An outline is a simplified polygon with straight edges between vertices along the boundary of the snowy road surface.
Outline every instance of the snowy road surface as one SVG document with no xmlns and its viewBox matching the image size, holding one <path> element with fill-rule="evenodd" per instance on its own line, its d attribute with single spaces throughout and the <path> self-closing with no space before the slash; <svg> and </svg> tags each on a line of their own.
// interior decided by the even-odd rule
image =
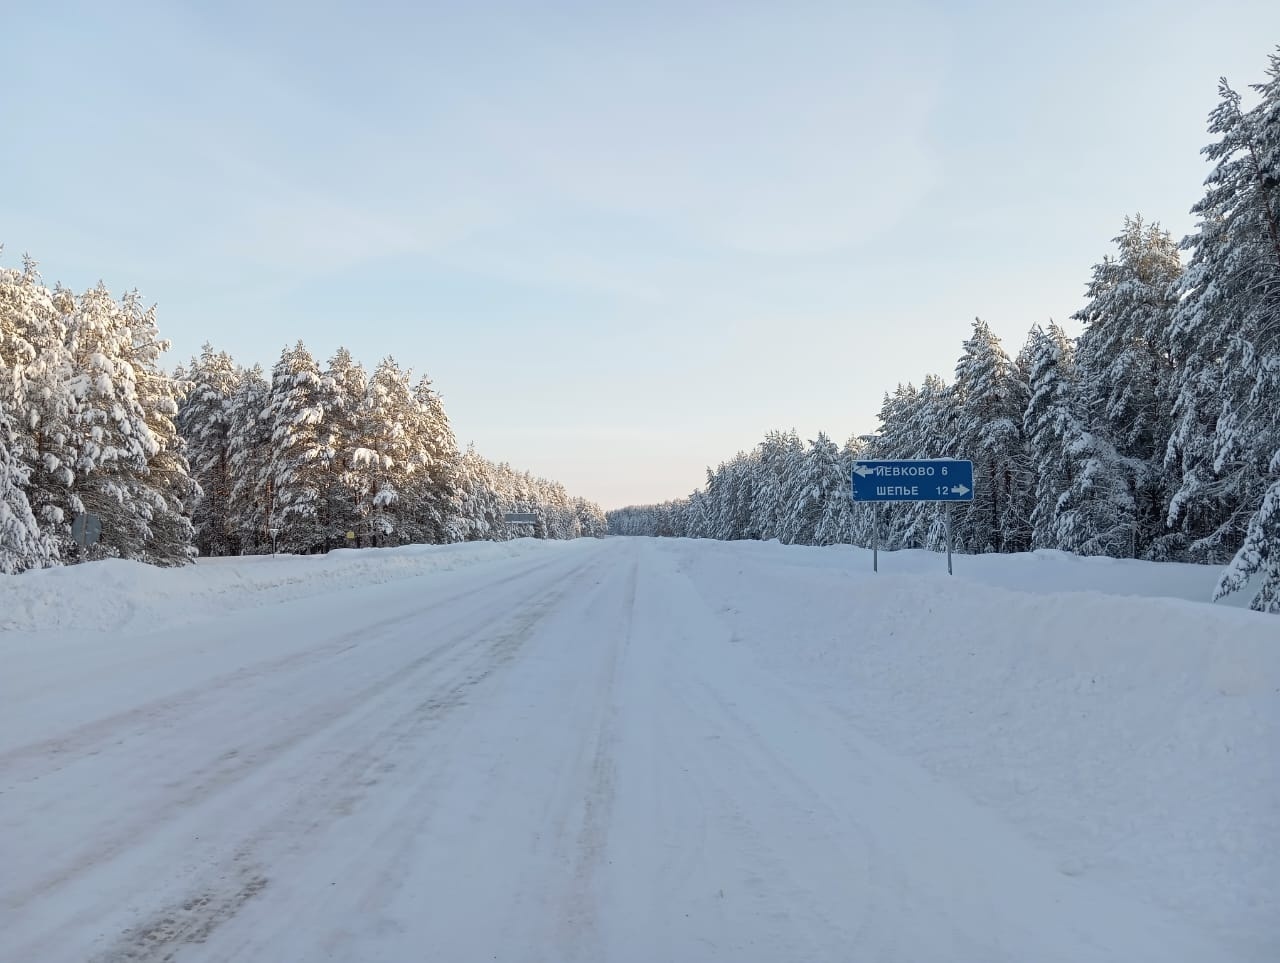
<svg viewBox="0 0 1280 963">
<path fill-rule="evenodd" d="M 1036 826 L 1004 809 L 851 722 L 869 698 L 915 719 L 926 709 L 905 694 L 802 685 L 749 644 L 745 607 L 794 601 L 784 568 L 772 580 L 756 555 L 739 564 L 721 545 L 612 539 L 494 560 L 465 569 L 340 590 L 155 628 L 57 637 L 45 653 L 37 636 L 19 638 L 0 691 L 0 961 L 24 961 L 634 961 L 851 961 L 920 963 L 1263 960 L 1277 946 L 1258 912 L 1237 941 L 1220 922 L 1232 907 L 1189 914 L 1120 871 L 1102 873 L 1054 848 L 1072 833 Z M 900 607 L 877 619 L 908 618 L 892 580 L 861 604 Z M 842 647 L 857 651 L 858 631 L 828 624 Z M 961 621 L 953 643 L 968 646 L 983 627 Z M 698 577 L 706 565 L 737 568 L 721 580 Z"/>
</svg>

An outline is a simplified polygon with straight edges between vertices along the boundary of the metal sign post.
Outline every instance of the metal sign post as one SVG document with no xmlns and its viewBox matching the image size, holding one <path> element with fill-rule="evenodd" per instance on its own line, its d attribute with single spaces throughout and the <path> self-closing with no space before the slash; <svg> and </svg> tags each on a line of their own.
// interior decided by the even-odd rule
<svg viewBox="0 0 1280 963">
<path fill-rule="evenodd" d="M 875 503 L 873 507 L 873 572 L 878 572 L 878 548 L 879 544 L 880 512 L 879 503 Z"/>
<path fill-rule="evenodd" d="M 914 460 L 872 460 L 855 462 L 852 471 L 852 497 L 855 502 L 870 502 L 873 506 L 873 571 L 878 572 L 878 552 L 880 536 L 880 502 L 929 502 L 946 503 L 947 571 L 952 575 L 952 545 L 951 502 L 973 502 L 973 466 L 971 461 L 952 459 L 918 459 Z"/>
<path fill-rule="evenodd" d="M 86 558 L 88 547 L 97 543 L 101 535 L 102 527 L 100 516 L 92 513 L 79 513 L 72 522 L 71 529 L 73 540 L 79 547 L 79 556 L 82 560 Z"/>
<path fill-rule="evenodd" d="M 950 503 L 946 508 L 946 527 L 947 549 L 947 569 L 949 575 L 953 574 L 952 567 L 952 516 Z"/>
</svg>

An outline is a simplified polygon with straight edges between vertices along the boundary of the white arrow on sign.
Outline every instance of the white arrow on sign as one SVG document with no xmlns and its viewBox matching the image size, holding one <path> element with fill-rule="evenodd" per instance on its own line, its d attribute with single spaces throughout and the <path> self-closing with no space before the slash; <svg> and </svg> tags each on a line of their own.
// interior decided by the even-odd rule
<svg viewBox="0 0 1280 963">
<path fill-rule="evenodd" d="M 951 487 L 950 491 L 954 494 L 960 495 L 962 496 L 968 494 L 970 490 L 967 486 L 961 485 Z"/>
<path fill-rule="evenodd" d="M 854 473 L 864 478 L 874 474 L 874 470 L 858 463 L 853 469 Z"/>
</svg>

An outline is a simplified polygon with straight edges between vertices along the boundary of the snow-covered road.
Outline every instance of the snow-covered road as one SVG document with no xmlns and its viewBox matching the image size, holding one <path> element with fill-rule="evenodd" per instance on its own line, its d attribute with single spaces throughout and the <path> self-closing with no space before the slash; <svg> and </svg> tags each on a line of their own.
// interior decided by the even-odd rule
<svg viewBox="0 0 1280 963">
<path fill-rule="evenodd" d="M 1247 958 L 1204 925 L 1112 880 L 1066 869 L 1058 853 L 961 787 L 850 724 L 850 714 L 758 658 L 733 616 L 765 587 L 760 579 L 697 580 L 694 543 L 612 539 L 500 559 L 444 574 L 348 588 L 152 630 L 131 629 L 126 640 L 67 639 L 55 660 L 20 646 L 3 681 L 0 727 L 0 960 L 9 961 L 519 961 L 873 961 L 877 963 L 1223 961 Z"/>
</svg>

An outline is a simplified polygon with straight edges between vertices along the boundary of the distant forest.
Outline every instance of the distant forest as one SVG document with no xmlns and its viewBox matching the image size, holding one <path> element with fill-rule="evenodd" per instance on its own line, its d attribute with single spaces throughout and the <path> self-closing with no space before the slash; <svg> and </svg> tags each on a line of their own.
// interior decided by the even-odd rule
<svg viewBox="0 0 1280 963">
<path fill-rule="evenodd" d="M 1191 210 L 1198 218 L 1194 232 L 1179 244 L 1155 223 L 1128 217 L 1110 252 L 1092 270 L 1075 340 L 1056 325 L 1035 326 L 1013 359 L 980 319 L 964 343 L 951 384 L 934 375 L 885 394 L 878 433 L 837 445 L 823 434 L 805 444 L 794 432 L 771 432 L 756 448 L 708 470 L 706 485 L 680 501 L 621 509 L 607 515 L 614 534 L 781 540 L 794 545 L 871 544 L 871 511 L 850 504 L 850 472 L 855 458 L 967 458 L 975 463 L 975 501 L 952 507 L 956 545 L 970 553 L 1058 549 L 1080 554 L 1222 564 L 1217 598 L 1256 584 L 1253 609 L 1280 613 L 1280 57 L 1277 52 L 1250 108 L 1224 78 L 1207 128 L 1215 140 L 1202 151 L 1212 165 L 1203 196 Z M 880 540 L 890 548 L 939 548 L 945 535 L 939 506 L 901 503 L 883 508 Z"/>
<path fill-rule="evenodd" d="M 116 300 L 102 285 L 78 295 L 45 286 L 29 258 L 21 270 L 0 269 L 0 574 L 91 558 L 119 557 L 172 566 L 206 555 L 325 551 L 334 548 L 534 537 L 556 539 L 605 535 L 606 521 L 599 506 L 569 494 L 563 486 L 459 449 L 438 393 L 425 377 L 416 379 L 388 356 L 369 373 L 343 348 L 322 367 L 301 342 L 284 350 L 270 373 L 237 365 L 230 356 L 207 345 L 199 357 L 171 374 L 158 361 L 168 345 L 159 335 L 155 315 L 134 292 Z M 101 540 L 85 549 L 73 540 L 72 522 L 83 513 L 98 517 Z M 535 513 L 535 525 L 513 526 L 503 521 L 507 512 Z"/>
</svg>

